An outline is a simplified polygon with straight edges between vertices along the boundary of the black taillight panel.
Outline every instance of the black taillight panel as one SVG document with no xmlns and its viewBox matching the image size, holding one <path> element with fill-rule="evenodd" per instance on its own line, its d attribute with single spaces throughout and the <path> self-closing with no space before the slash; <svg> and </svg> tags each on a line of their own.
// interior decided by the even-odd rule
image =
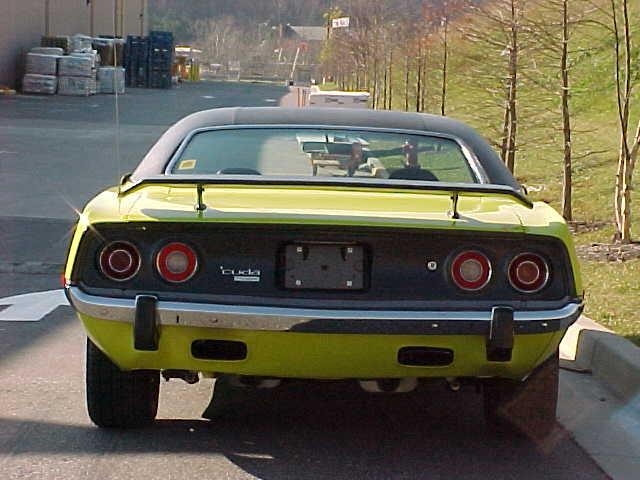
<svg viewBox="0 0 640 480">
<path fill-rule="evenodd" d="M 80 247 L 72 280 L 89 290 L 112 290 L 113 294 L 134 296 L 140 293 L 156 293 L 159 298 L 294 306 L 312 306 L 316 303 L 326 308 L 365 305 L 369 308 L 425 308 L 425 302 L 435 302 L 446 307 L 483 308 L 497 304 L 520 305 L 524 302 L 563 302 L 576 296 L 569 257 L 562 242 L 554 238 L 519 234 L 494 234 L 408 229 L 349 228 L 290 225 L 254 225 L 163 223 L 97 226 L 95 231 L 87 232 Z M 364 288 L 356 291 L 304 290 L 286 289 L 282 281 L 286 266 L 281 253 L 286 246 L 301 242 L 326 242 L 361 245 L 365 254 Z M 127 241 L 136 247 L 140 255 L 140 267 L 136 276 L 124 282 L 112 281 L 102 273 L 97 259 L 105 245 L 115 241 Z M 548 267 L 548 281 L 540 291 L 528 293 L 515 289 L 509 279 L 509 266 L 512 259 L 525 252 L 532 252 L 544 259 Z M 173 243 L 188 245 L 197 254 L 197 272 L 182 282 L 168 282 L 158 273 L 157 258 L 162 248 Z M 466 251 L 481 252 L 490 264 L 490 278 L 481 288 L 465 290 L 458 287 L 452 279 L 452 265 L 459 254 Z M 467 278 L 473 280 L 474 264 L 464 265 Z M 177 257 L 171 261 L 174 269 L 182 260 Z"/>
</svg>

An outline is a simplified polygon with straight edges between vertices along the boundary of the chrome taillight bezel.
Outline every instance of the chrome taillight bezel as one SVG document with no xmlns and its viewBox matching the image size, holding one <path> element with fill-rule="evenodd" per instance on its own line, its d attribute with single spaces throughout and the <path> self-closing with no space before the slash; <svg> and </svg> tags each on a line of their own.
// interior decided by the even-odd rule
<svg viewBox="0 0 640 480">
<path fill-rule="evenodd" d="M 451 263 L 450 272 L 450 276 L 455 286 L 461 290 L 467 292 L 476 292 L 485 288 L 491 280 L 493 273 L 493 268 L 490 260 L 486 254 L 478 250 L 465 250 L 457 254 Z M 482 274 L 477 281 L 469 281 L 463 278 L 460 271 L 460 268 L 466 260 L 475 260 L 482 266 Z"/>
<path fill-rule="evenodd" d="M 163 245 L 157 252 L 155 256 L 155 262 L 156 270 L 159 275 L 165 282 L 173 284 L 179 284 L 187 282 L 197 273 L 199 266 L 198 256 L 196 251 L 190 246 L 183 242 L 175 241 Z M 168 256 L 175 251 L 183 252 L 187 257 L 189 267 L 183 273 L 178 273 L 170 271 L 166 262 Z"/>
<path fill-rule="evenodd" d="M 142 265 L 142 261 L 139 250 L 130 242 L 121 240 L 117 240 L 109 243 L 102 248 L 98 258 L 99 270 L 107 279 L 118 282 L 125 282 L 135 277 L 138 273 Z M 124 251 L 129 257 L 131 263 L 124 269 L 118 269 L 113 266 L 113 254 L 120 251 Z"/>
<path fill-rule="evenodd" d="M 550 270 L 549 263 L 539 254 L 532 252 L 522 252 L 511 259 L 507 268 L 507 276 L 510 284 L 517 292 L 528 294 L 533 294 L 538 292 L 545 288 L 549 283 L 550 277 Z M 517 272 L 517 268 L 526 262 L 530 262 L 534 264 L 538 270 L 539 275 L 537 280 L 528 284 L 519 280 Z M 528 285 L 532 285 L 530 289 Z"/>
</svg>

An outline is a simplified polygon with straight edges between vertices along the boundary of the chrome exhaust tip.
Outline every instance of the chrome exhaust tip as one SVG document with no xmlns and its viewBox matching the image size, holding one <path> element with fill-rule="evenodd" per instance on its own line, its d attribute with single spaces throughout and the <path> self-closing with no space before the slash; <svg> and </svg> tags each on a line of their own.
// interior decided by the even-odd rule
<svg viewBox="0 0 640 480">
<path fill-rule="evenodd" d="M 369 393 L 408 393 L 414 390 L 418 384 L 418 379 L 414 377 L 407 377 L 403 378 L 380 379 L 372 380 L 359 380 L 358 383 L 363 390 Z"/>
<path fill-rule="evenodd" d="M 243 388 L 247 388 L 270 389 L 278 387 L 281 383 L 281 379 L 273 378 L 265 378 L 252 376 L 238 375 L 230 376 L 230 385 L 234 387 Z"/>
</svg>

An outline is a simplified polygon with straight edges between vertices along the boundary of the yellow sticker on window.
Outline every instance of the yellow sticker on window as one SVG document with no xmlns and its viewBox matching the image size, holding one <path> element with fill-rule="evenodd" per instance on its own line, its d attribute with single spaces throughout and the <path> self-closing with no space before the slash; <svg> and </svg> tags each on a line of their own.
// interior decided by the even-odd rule
<svg viewBox="0 0 640 480">
<path fill-rule="evenodd" d="M 196 165 L 197 160 L 193 159 L 186 159 L 188 160 L 183 160 L 179 163 L 178 168 L 178 170 L 194 169 Z"/>
</svg>

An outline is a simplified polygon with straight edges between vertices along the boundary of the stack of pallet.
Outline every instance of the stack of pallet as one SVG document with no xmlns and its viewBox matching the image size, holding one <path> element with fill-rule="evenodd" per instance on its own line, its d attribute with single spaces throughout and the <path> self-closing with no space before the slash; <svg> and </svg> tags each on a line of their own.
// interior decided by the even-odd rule
<svg viewBox="0 0 640 480">
<path fill-rule="evenodd" d="M 23 92 L 34 93 L 89 96 L 97 93 L 100 86 L 100 93 L 124 93 L 124 83 L 123 52 L 124 40 L 115 38 L 94 38 L 79 33 L 70 37 L 43 37 L 41 43 L 46 46 L 33 48 L 26 56 L 26 74 L 23 79 Z M 146 73 L 148 60 L 144 60 L 144 68 Z M 102 60 L 98 51 L 105 56 Z M 144 59 L 149 59 L 147 53 Z"/>
<path fill-rule="evenodd" d="M 107 37 L 98 37 L 93 39 L 92 46 L 99 54 L 101 66 L 97 70 L 97 84 L 99 93 L 112 94 L 117 93 L 122 95 L 125 91 L 125 71 L 123 67 L 123 58 L 124 42 L 121 38 Z"/>
<path fill-rule="evenodd" d="M 58 60 L 64 53 L 63 49 L 55 47 L 49 47 L 45 48 L 39 47 L 35 47 L 27 54 L 26 61 L 26 73 L 23 79 L 23 92 L 28 93 L 55 94 L 57 90 L 58 83 L 57 78 L 57 64 Z"/>
<path fill-rule="evenodd" d="M 126 85 L 132 87 L 171 88 L 171 76 L 173 63 L 174 41 L 172 32 L 151 31 L 149 37 L 128 36 L 125 51 Z"/>
<path fill-rule="evenodd" d="M 171 88 L 171 73 L 173 62 L 173 57 L 174 47 L 173 36 L 171 32 L 152 31 L 149 36 L 150 40 L 149 77 L 149 86 L 152 88 Z"/>
<path fill-rule="evenodd" d="M 125 59 L 126 83 L 126 87 L 141 87 L 143 88 L 148 86 L 148 67 L 150 43 L 148 37 L 134 36 L 129 35 L 127 38 L 125 49 Z"/>
<path fill-rule="evenodd" d="M 59 58 L 59 69 L 58 92 L 61 95 L 77 95 L 86 96 L 95 94 L 97 92 L 96 81 L 96 55 L 90 53 L 76 52 L 70 55 Z"/>
</svg>

